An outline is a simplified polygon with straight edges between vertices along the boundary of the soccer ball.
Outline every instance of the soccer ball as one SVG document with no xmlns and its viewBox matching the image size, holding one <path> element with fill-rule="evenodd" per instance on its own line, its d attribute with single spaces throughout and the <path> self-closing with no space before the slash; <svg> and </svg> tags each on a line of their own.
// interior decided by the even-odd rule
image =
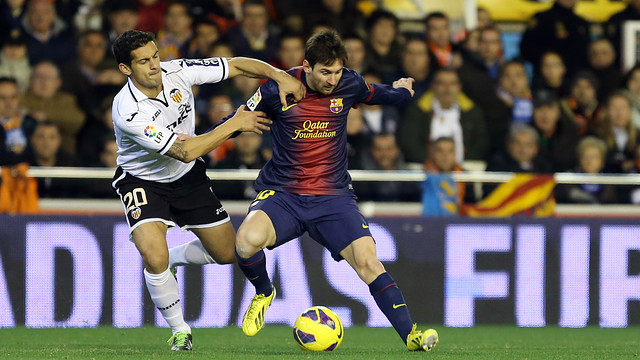
<svg viewBox="0 0 640 360">
<path fill-rule="evenodd" d="M 342 341 L 344 333 L 343 326 L 340 319 L 333 311 L 326 307 L 322 306 L 314 306 L 304 311 L 298 318 L 293 329 L 294 339 L 303 350 L 322 351 L 333 351 L 339 346 Z"/>
</svg>

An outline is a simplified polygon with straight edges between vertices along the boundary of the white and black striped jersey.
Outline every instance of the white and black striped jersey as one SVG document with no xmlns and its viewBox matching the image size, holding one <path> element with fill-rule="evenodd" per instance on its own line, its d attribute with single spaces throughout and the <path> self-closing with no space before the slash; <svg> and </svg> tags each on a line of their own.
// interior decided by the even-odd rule
<svg viewBox="0 0 640 360">
<path fill-rule="evenodd" d="M 192 86 L 207 83 L 215 83 L 228 78 L 229 68 L 227 60 L 223 58 L 196 59 L 182 59 L 165 62 L 161 62 L 163 90 L 154 98 L 149 98 L 137 89 L 130 78 L 113 100 L 112 115 L 118 150 L 117 164 L 126 172 L 141 179 L 165 183 L 177 180 L 193 167 L 194 162 L 186 163 L 164 155 L 177 139 L 177 133 L 195 136 L 195 113 Z"/>
</svg>

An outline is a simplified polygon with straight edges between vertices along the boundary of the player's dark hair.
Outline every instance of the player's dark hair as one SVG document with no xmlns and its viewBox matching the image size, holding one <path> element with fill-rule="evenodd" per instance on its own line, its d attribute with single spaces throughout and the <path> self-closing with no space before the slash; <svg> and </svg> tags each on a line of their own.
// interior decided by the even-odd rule
<svg viewBox="0 0 640 360">
<path fill-rule="evenodd" d="M 260 0 L 245 0 L 241 5 L 242 10 L 245 10 L 247 6 L 256 5 L 262 6 L 263 7 L 267 10 L 268 10 L 267 6 L 264 1 Z"/>
<path fill-rule="evenodd" d="M 11 77 L 2 76 L 1 78 L 0 76 L 0 84 L 6 83 L 10 83 L 16 86 L 16 87 L 18 86 L 17 81 L 15 78 Z"/>
<path fill-rule="evenodd" d="M 378 9 L 373 12 L 365 21 L 365 28 L 368 32 L 380 19 L 385 19 L 393 21 L 395 29 L 398 25 L 398 18 L 391 12 L 382 9 Z"/>
<path fill-rule="evenodd" d="M 331 65 L 337 60 L 341 61 L 343 65 L 346 64 L 347 58 L 348 57 L 346 48 L 339 34 L 335 31 L 321 31 L 310 37 L 307 41 L 305 49 L 305 58 L 312 68 L 318 63 L 322 65 Z"/>
<path fill-rule="evenodd" d="M 119 36 L 114 42 L 112 46 L 112 50 L 116 60 L 119 63 L 123 63 L 130 66 L 133 59 L 131 52 L 144 46 L 150 42 L 154 41 L 154 37 L 152 33 L 135 30 L 128 30 Z"/>
<path fill-rule="evenodd" d="M 448 21 L 448 19 L 447 15 L 442 12 L 433 12 L 428 15 L 425 18 L 424 22 L 426 26 L 428 26 L 431 20 L 434 19 L 443 19 Z"/>
</svg>

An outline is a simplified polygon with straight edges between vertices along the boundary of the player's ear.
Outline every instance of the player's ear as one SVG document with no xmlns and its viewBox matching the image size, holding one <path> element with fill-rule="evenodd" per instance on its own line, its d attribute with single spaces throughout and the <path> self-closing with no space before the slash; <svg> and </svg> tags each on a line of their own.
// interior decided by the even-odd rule
<svg viewBox="0 0 640 360">
<path fill-rule="evenodd" d="M 129 76 L 131 75 L 131 70 L 129 66 L 123 63 L 119 63 L 119 69 L 124 75 Z"/>
<path fill-rule="evenodd" d="M 305 60 L 307 59 L 303 60 L 303 68 L 305 72 L 305 73 L 310 74 L 312 72 L 312 68 L 307 60 Z"/>
</svg>

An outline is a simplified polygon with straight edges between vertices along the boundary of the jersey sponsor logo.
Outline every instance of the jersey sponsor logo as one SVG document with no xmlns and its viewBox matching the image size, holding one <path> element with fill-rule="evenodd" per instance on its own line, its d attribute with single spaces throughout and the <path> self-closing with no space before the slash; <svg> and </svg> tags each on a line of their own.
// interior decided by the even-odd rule
<svg viewBox="0 0 640 360">
<path fill-rule="evenodd" d="M 328 131 L 329 122 L 320 121 L 316 121 L 306 120 L 303 124 L 303 128 L 294 130 L 295 136 L 291 138 L 294 140 L 298 139 L 313 138 L 328 138 L 336 136 L 336 131 Z"/>
<path fill-rule="evenodd" d="M 343 103 L 343 98 L 332 98 L 334 99 L 330 99 L 330 111 L 337 114 L 338 113 L 340 113 L 343 109 L 344 108 Z"/>
<path fill-rule="evenodd" d="M 255 110 L 255 109 L 261 100 L 262 98 L 260 88 L 258 88 L 256 92 L 254 94 L 247 102 L 247 106 L 251 111 Z"/>
<path fill-rule="evenodd" d="M 149 125 L 144 129 L 144 133 L 148 138 L 152 138 L 156 136 L 157 132 L 155 128 L 153 126 Z"/>
<path fill-rule="evenodd" d="M 167 129 L 172 130 L 184 122 L 191 110 L 191 107 L 190 103 L 184 103 L 186 104 L 181 104 L 178 108 L 179 115 L 177 120 L 172 123 L 167 125 Z"/>
<path fill-rule="evenodd" d="M 217 58 L 212 58 L 208 59 L 186 59 L 181 62 L 181 65 L 192 66 L 219 66 L 220 62 Z"/>
<path fill-rule="evenodd" d="M 170 96 L 173 101 L 177 103 L 180 103 L 182 100 L 182 95 L 179 89 L 175 88 L 170 91 Z"/>
</svg>

